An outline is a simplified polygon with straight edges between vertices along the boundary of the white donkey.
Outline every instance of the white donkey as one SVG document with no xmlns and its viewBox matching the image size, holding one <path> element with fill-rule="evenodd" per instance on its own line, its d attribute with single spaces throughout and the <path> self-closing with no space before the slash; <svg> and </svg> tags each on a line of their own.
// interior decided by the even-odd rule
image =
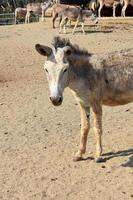
<svg viewBox="0 0 133 200">
<path fill-rule="evenodd" d="M 96 160 L 97 162 L 102 160 L 101 153 L 102 155 L 102 142 L 101 138 L 102 132 L 102 105 L 114 106 L 127 104 L 133 101 L 133 49 L 125 51 L 106 54 L 101 56 L 97 55 L 93 55 L 86 51 L 81 49 L 76 45 L 72 45 L 69 40 L 65 39 L 61 39 L 60 37 L 54 37 L 53 47 L 45 46 L 38 44 L 35 46 L 37 51 L 42 55 L 47 57 L 47 59 L 44 66 L 49 84 L 50 92 L 50 99 L 52 103 L 56 106 L 62 105 L 63 97 L 63 92 L 66 87 L 69 87 L 72 91 L 78 102 L 81 110 L 81 136 L 79 148 L 75 156 L 74 160 L 76 161 L 81 159 L 86 150 L 86 145 L 88 132 L 90 127 L 90 109 L 91 107 L 94 117 L 94 129 L 96 136 Z"/>
</svg>

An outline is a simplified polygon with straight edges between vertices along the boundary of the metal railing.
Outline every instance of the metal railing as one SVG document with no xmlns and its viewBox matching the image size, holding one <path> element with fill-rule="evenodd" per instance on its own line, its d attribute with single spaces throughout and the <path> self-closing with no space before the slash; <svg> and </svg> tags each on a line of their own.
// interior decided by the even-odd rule
<svg viewBox="0 0 133 200">
<path fill-rule="evenodd" d="M 0 14 L 0 25 L 9 25 L 14 24 L 14 20 L 15 18 L 14 13 L 2 13 L 4 14 Z"/>
<path fill-rule="evenodd" d="M 15 24 L 15 14 L 13 13 L 2 13 L 4 14 L 0 14 L 0 25 L 11 25 Z M 39 20 L 39 16 L 31 16 L 30 18 L 30 22 L 38 22 Z M 24 23 L 25 19 L 20 19 L 18 23 Z"/>
</svg>

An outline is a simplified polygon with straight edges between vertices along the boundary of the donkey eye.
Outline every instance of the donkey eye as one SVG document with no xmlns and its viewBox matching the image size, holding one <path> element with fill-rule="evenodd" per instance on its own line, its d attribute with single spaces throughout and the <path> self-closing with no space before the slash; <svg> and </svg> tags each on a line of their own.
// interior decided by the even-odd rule
<svg viewBox="0 0 133 200">
<path fill-rule="evenodd" d="M 66 67 L 63 72 L 64 74 L 67 70 L 67 69 Z"/>
</svg>

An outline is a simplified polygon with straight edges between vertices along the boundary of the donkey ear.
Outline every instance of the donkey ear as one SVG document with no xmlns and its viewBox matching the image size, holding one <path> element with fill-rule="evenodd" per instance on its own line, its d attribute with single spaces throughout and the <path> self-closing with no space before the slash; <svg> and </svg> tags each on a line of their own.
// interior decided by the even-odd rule
<svg viewBox="0 0 133 200">
<path fill-rule="evenodd" d="M 36 43 L 35 48 L 38 52 L 40 54 L 44 56 L 50 56 L 52 52 L 52 49 L 50 47 L 38 44 L 37 45 Z"/>
</svg>

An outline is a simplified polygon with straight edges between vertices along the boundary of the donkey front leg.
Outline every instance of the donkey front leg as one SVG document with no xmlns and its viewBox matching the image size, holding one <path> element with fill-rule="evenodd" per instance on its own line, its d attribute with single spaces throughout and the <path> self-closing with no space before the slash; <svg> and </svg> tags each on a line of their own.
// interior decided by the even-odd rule
<svg viewBox="0 0 133 200">
<path fill-rule="evenodd" d="M 79 106 L 81 107 L 81 132 L 80 143 L 78 152 L 76 153 L 73 160 L 76 161 L 82 160 L 82 156 L 85 152 L 86 150 L 86 146 L 87 138 L 90 127 L 90 108 L 88 107 Z"/>
<path fill-rule="evenodd" d="M 101 138 L 102 134 L 102 106 L 98 104 L 94 104 L 96 105 L 93 105 L 92 109 L 94 116 L 94 131 L 96 135 L 96 155 L 95 159 L 97 163 L 98 162 L 102 161 L 101 157 L 102 151 L 102 142 Z"/>
<path fill-rule="evenodd" d="M 65 28 L 66 22 L 66 17 L 64 18 L 62 18 L 62 20 L 60 24 L 59 34 L 60 33 L 62 33 L 62 27 L 64 31 L 65 34 L 66 32 L 66 26 Z"/>
<path fill-rule="evenodd" d="M 79 19 L 77 19 L 77 20 L 74 27 L 72 34 L 74 34 L 77 26 L 78 26 L 79 22 Z"/>
<path fill-rule="evenodd" d="M 26 16 L 25 17 L 25 23 L 30 23 L 30 12 L 27 12 Z"/>
</svg>

